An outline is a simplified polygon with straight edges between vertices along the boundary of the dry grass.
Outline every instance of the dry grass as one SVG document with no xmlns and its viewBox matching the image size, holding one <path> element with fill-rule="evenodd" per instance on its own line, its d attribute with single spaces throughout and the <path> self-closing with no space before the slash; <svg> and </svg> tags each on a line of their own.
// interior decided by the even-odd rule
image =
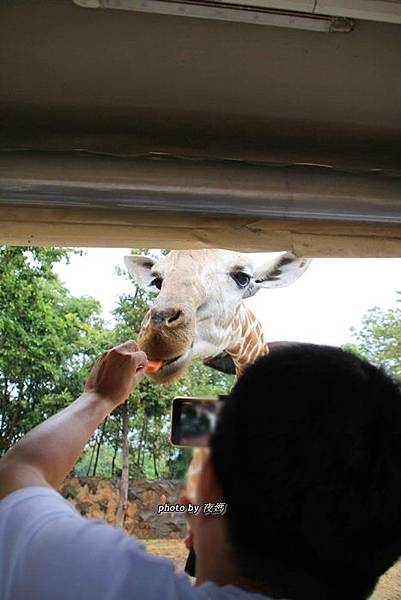
<svg viewBox="0 0 401 600">
<path fill-rule="evenodd" d="M 163 556 L 169 558 L 173 560 L 180 559 L 186 559 L 188 551 L 185 547 L 183 540 L 179 539 L 178 540 L 172 539 L 152 539 L 148 540 L 142 540 L 146 547 L 149 552 L 156 555 Z"/>
<path fill-rule="evenodd" d="M 170 539 L 151 539 L 149 540 L 141 540 L 145 545 L 148 552 L 160 556 L 173 560 L 177 571 L 183 571 L 187 557 L 188 551 L 185 546 L 183 540 L 179 539 L 178 540 Z"/>
</svg>

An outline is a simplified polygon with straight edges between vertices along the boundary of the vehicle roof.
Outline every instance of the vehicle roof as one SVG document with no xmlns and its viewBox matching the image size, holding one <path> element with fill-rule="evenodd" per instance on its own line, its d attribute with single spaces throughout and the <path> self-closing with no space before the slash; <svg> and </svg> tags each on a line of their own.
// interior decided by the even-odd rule
<svg viewBox="0 0 401 600">
<path fill-rule="evenodd" d="M 43 243 L 83 243 L 89 234 L 81 221 L 102 220 L 98 230 L 94 221 L 89 245 L 123 245 L 139 242 L 146 246 L 218 245 L 256 250 L 283 249 L 287 243 L 294 251 L 328 255 L 399 255 L 401 212 L 401 24 L 354 18 L 349 33 L 323 33 L 298 29 L 132 11 L 84 9 L 71 0 L 4 1 L 0 8 L 0 112 L 2 119 L 0 166 L 0 222 L 8 223 L 4 241 Z M 47 238 L 39 226 L 29 238 L 27 226 L 12 227 L 12 221 L 27 222 L 14 211 L 29 206 L 31 218 L 47 227 Z M 106 244 L 101 233 L 107 225 L 115 230 Z M 64 214 L 64 236 L 61 240 L 56 226 Z M 70 222 L 75 217 L 75 235 Z"/>
</svg>

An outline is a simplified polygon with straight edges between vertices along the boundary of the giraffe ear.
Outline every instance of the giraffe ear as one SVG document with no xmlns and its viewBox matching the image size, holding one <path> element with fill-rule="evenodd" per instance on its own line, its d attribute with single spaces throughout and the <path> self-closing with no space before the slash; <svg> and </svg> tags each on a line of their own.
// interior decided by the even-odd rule
<svg viewBox="0 0 401 600">
<path fill-rule="evenodd" d="M 255 292 L 262 288 L 275 288 L 284 287 L 292 284 L 303 274 L 310 264 L 312 259 L 297 257 L 290 253 L 283 253 L 272 261 L 256 268 L 254 276 Z"/>
<path fill-rule="evenodd" d="M 124 262 L 127 269 L 130 274 L 138 285 L 143 288 L 147 288 L 150 284 L 154 277 L 152 273 L 152 269 L 156 261 L 150 257 L 146 256 L 139 256 L 131 255 L 124 257 Z"/>
</svg>

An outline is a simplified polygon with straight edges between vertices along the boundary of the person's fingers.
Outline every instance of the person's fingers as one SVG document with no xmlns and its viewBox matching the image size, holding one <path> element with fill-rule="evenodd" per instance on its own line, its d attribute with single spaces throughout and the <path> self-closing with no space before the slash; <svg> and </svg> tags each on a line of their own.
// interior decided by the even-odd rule
<svg viewBox="0 0 401 600">
<path fill-rule="evenodd" d="M 122 345 L 112 348 L 100 357 L 100 362 L 106 362 L 113 361 L 109 364 L 116 364 L 123 369 L 128 367 L 136 372 L 145 367 L 148 361 L 145 352 L 138 350 L 134 350 L 135 344 L 130 351 L 129 345 L 122 348 Z"/>
<path fill-rule="evenodd" d="M 136 387 L 138 386 L 141 381 L 145 378 L 145 372 L 144 368 L 140 367 L 135 373 L 132 382 L 130 392 Z"/>
<path fill-rule="evenodd" d="M 148 360 L 146 354 L 142 351 L 136 351 L 133 356 L 136 362 L 136 370 L 144 369 L 146 367 Z"/>
<path fill-rule="evenodd" d="M 85 384 L 85 391 L 92 390 L 111 399 L 114 403 L 118 404 L 125 400 L 131 392 L 141 381 L 145 376 L 145 368 L 148 362 L 146 354 L 142 351 L 138 349 L 138 345 L 132 339 L 117 346 L 116 346 L 105 352 L 98 358 L 91 370 Z"/>
<path fill-rule="evenodd" d="M 184 544 L 187 549 L 187 550 L 191 551 L 193 548 L 193 534 L 192 530 L 189 530 L 187 535 L 185 539 L 184 540 Z"/>
<path fill-rule="evenodd" d="M 127 341 L 114 347 L 113 350 L 117 350 L 121 353 L 130 353 L 135 352 L 139 350 L 138 344 L 133 340 L 127 340 Z"/>
<path fill-rule="evenodd" d="M 179 498 L 179 503 L 182 505 L 188 506 L 192 501 L 186 494 L 182 494 Z"/>
<path fill-rule="evenodd" d="M 120 361 L 125 358 L 126 359 L 131 360 L 134 364 L 135 371 L 145 367 L 148 361 L 146 355 L 143 351 L 139 350 L 137 344 L 132 340 L 131 340 L 113 348 L 105 354 L 109 356 L 111 355 L 116 359 Z"/>
</svg>

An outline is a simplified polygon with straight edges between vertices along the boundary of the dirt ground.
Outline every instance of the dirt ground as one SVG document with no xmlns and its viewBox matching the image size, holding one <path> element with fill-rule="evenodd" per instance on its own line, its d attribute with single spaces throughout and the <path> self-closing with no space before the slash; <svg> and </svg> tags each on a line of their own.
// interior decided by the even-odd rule
<svg viewBox="0 0 401 600">
<path fill-rule="evenodd" d="M 141 540 L 145 545 L 149 553 L 168 558 L 174 561 L 177 572 L 183 572 L 188 552 L 184 545 L 183 540 L 179 539 L 177 540 L 161 539 L 152 539 L 148 540 Z"/>
<path fill-rule="evenodd" d="M 182 540 L 160 540 L 143 540 L 149 552 L 154 554 L 172 559 L 176 566 L 177 571 L 183 571 L 187 553 Z M 401 600 L 401 561 L 392 567 L 381 579 L 375 591 L 369 600 Z"/>
</svg>

